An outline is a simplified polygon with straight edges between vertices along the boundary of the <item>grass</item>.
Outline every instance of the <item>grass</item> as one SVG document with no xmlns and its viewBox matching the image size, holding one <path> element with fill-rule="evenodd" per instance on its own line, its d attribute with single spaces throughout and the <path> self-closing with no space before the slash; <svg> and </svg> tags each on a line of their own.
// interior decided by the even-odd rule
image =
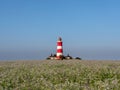
<svg viewBox="0 0 120 90">
<path fill-rule="evenodd" d="M 83 61 L 77 60 L 65 60 L 61 61 L 55 60 L 42 60 L 38 61 L 32 60 L 34 61 L 0 61 L 0 90 L 120 90 L 120 61 L 93 61 L 81 60 Z"/>
</svg>

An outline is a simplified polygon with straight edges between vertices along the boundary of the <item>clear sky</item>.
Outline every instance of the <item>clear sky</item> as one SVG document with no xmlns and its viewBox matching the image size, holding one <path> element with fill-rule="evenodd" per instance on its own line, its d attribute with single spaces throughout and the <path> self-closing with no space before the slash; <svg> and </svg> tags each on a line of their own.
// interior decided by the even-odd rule
<svg viewBox="0 0 120 90">
<path fill-rule="evenodd" d="M 58 37 L 60 36 L 63 38 L 64 48 L 64 53 L 65 55 L 69 53 L 70 55 L 74 57 L 78 56 L 84 59 L 93 60 L 91 59 L 116 60 L 120 60 L 120 0 L 0 0 L 0 60 L 7 60 L 30 59 L 43 59 L 45 58 L 52 53 L 56 53 L 56 42 Z"/>
</svg>

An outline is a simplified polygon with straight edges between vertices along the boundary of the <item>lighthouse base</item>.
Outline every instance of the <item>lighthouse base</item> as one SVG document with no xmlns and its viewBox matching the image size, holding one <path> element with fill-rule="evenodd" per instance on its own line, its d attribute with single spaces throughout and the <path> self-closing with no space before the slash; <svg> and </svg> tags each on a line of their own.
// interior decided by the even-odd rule
<svg viewBox="0 0 120 90">
<path fill-rule="evenodd" d="M 52 53 L 50 56 L 45 59 L 50 60 L 70 60 L 74 59 L 78 60 L 82 60 L 83 59 L 78 57 L 74 58 L 68 54 L 67 56 L 61 55 L 63 56 L 56 56 L 56 54 L 52 55 Z"/>
</svg>

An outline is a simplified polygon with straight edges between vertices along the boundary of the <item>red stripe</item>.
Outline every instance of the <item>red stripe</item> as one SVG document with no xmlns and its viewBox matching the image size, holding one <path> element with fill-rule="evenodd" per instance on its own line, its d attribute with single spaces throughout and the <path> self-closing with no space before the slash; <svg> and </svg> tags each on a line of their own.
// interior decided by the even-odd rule
<svg viewBox="0 0 120 90">
<path fill-rule="evenodd" d="M 62 42 L 57 42 L 57 46 L 62 46 Z"/>
<path fill-rule="evenodd" d="M 59 53 L 62 53 L 63 51 L 63 49 L 57 49 L 58 54 Z"/>
<path fill-rule="evenodd" d="M 57 56 L 57 59 L 61 59 L 61 57 L 59 56 Z"/>
</svg>

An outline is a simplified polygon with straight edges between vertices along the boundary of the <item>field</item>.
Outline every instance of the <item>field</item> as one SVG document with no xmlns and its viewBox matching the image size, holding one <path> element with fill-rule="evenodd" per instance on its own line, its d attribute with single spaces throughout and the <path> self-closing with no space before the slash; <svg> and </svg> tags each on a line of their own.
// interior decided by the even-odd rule
<svg viewBox="0 0 120 90">
<path fill-rule="evenodd" d="M 64 60 L 60 61 L 52 60 L 41 60 L 39 61 L 34 60 L 30 61 L 0 61 L 0 90 L 120 90 L 120 61 L 97 61 L 77 60 Z"/>
</svg>

